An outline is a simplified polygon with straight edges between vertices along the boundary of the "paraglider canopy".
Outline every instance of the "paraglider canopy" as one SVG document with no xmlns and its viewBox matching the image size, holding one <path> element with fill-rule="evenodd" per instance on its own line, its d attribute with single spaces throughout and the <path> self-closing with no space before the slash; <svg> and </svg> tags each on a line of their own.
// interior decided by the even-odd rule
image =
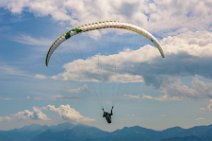
<svg viewBox="0 0 212 141">
<path fill-rule="evenodd" d="M 46 60 L 45 62 L 46 66 L 48 66 L 50 58 L 53 53 L 60 45 L 62 43 L 66 40 L 75 35 L 80 34 L 80 33 L 89 31 L 94 30 L 109 28 L 114 28 L 123 29 L 135 32 L 143 36 L 152 42 L 155 47 L 157 47 L 160 53 L 162 58 L 164 58 L 165 57 L 162 49 L 161 46 L 156 38 L 150 33 L 144 29 L 134 25 L 126 23 L 115 21 L 102 21 L 98 22 L 87 24 L 82 25 L 74 28 L 66 32 L 57 38 L 53 44 L 51 46 L 46 56 Z"/>
</svg>

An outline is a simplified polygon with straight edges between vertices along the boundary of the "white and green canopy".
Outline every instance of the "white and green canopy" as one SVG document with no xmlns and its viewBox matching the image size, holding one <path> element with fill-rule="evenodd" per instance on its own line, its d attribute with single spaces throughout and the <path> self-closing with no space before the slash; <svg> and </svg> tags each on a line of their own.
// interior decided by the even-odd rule
<svg viewBox="0 0 212 141">
<path fill-rule="evenodd" d="M 57 49 L 60 44 L 66 40 L 73 36 L 81 33 L 84 32 L 101 29 L 112 28 L 123 29 L 135 32 L 145 37 L 151 41 L 154 45 L 156 47 L 157 47 L 160 53 L 163 58 L 165 57 L 162 49 L 157 39 L 150 33 L 144 29 L 134 25 L 126 23 L 115 21 L 102 21 L 98 22 L 87 24 L 82 25 L 74 28 L 66 32 L 57 38 L 55 42 L 53 43 L 48 52 L 46 56 L 46 65 L 47 67 L 51 56 L 55 50 L 56 49 Z"/>
</svg>

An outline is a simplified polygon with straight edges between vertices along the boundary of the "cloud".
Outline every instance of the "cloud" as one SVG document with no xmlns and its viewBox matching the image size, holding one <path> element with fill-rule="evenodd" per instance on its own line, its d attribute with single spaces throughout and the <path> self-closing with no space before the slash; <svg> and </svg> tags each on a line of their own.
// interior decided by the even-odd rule
<svg viewBox="0 0 212 141">
<path fill-rule="evenodd" d="M 0 75 L 3 74 L 5 75 L 18 76 L 32 78 L 43 80 L 48 78 L 46 75 L 42 74 L 36 74 L 33 76 L 34 75 L 26 71 L 14 66 L 8 65 L 5 64 L 0 62 Z"/>
<path fill-rule="evenodd" d="M 211 99 L 212 97 L 212 81 L 198 76 L 194 76 L 191 81 L 190 80 L 185 83 L 185 81 L 177 77 L 171 78 L 173 77 L 169 77 L 169 79 L 165 81 L 164 82 L 160 87 L 159 90 L 161 91 L 161 95 L 160 96 L 142 95 L 144 94 L 138 95 L 130 94 L 125 96 L 131 99 L 137 100 L 141 99 L 142 100 L 147 100 L 166 101 L 179 101 L 187 99 L 205 99 L 205 100 Z M 208 107 L 206 108 L 201 108 L 201 110 L 206 111 L 212 109 L 212 101 L 210 104 L 210 100 L 209 100 Z M 190 82 L 192 82 L 191 83 L 187 83 Z"/>
<path fill-rule="evenodd" d="M 53 42 L 51 40 L 44 38 L 36 38 L 29 35 L 22 34 L 20 35 L 13 40 L 15 41 L 22 44 L 34 46 L 45 46 L 43 47 L 48 46 Z"/>
<path fill-rule="evenodd" d="M 33 107 L 33 117 L 32 115 L 33 119 L 44 120 L 49 120 L 49 117 L 48 119 L 47 115 L 44 114 L 41 110 L 41 109 L 37 107 Z"/>
<path fill-rule="evenodd" d="M 31 120 L 36 120 L 45 121 L 50 119 L 47 117 L 48 116 L 44 114 L 41 109 L 37 107 L 33 107 L 32 111 L 28 110 L 26 110 L 18 112 L 15 114 L 8 116 L 6 116 L 0 117 L 0 122 L 5 122 L 16 121 Z"/>
<path fill-rule="evenodd" d="M 12 100 L 12 98 L 6 97 L 1 97 L 0 95 L 0 102 L 1 100 L 5 101 Z"/>
<path fill-rule="evenodd" d="M 199 117 L 194 120 L 201 121 L 208 119 L 204 117 L 203 117 Z"/>
<path fill-rule="evenodd" d="M 42 80 L 47 79 L 47 76 L 42 74 L 36 74 L 35 73 L 34 78 Z"/>
<path fill-rule="evenodd" d="M 1 64 L 0 67 L 0 73 L 3 74 L 11 75 L 18 76 L 25 76 L 29 77 L 30 75 L 26 72 L 18 68 L 11 66 L 3 64 Z"/>
<path fill-rule="evenodd" d="M 208 102 L 208 103 L 207 107 L 208 111 L 212 112 L 212 100 L 211 98 Z"/>
<path fill-rule="evenodd" d="M 134 61 L 135 63 L 140 61 L 147 60 L 147 58 L 151 58 L 152 56 L 141 58 L 145 55 L 141 53 L 141 52 L 145 49 L 141 48 L 138 50 L 134 51 L 130 50 L 126 50 L 117 54 L 107 56 L 105 55 L 97 55 L 92 57 L 85 60 L 79 59 L 72 62 L 64 65 L 64 73 L 59 74 L 56 76 L 54 76 L 54 78 L 67 80 L 84 81 L 99 82 L 103 81 L 108 82 L 118 82 L 122 83 L 131 82 L 143 82 L 143 77 L 139 75 L 135 74 L 130 74 L 127 69 L 133 69 Z M 100 64 L 99 60 L 101 60 Z M 154 54 L 157 52 L 153 53 Z M 132 67 L 130 68 L 127 67 Z"/>
<path fill-rule="evenodd" d="M 212 79 L 212 67 L 211 63 L 212 55 L 212 33 L 205 31 L 197 31 L 195 32 L 188 32 L 173 36 L 170 36 L 161 40 L 161 42 L 166 58 L 162 59 L 159 54 L 157 49 L 148 45 L 143 46 L 136 50 L 125 49 L 116 54 L 110 55 L 96 55 L 86 59 L 78 59 L 64 65 L 64 72 L 54 76 L 54 78 L 68 80 L 80 81 L 107 82 L 118 82 L 122 83 L 135 82 L 144 82 L 148 85 L 152 85 L 156 87 L 159 87 L 165 83 L 169 77 L 183 77 L 188 76 L 192 77 L 197 75 L 208 78 Z M 190 91 L 191 95 L 193 90 L 189 90 L 188 87 L 184 86 L 182 91 Z"/>
<path fill-rule="evenodd" d="M 198 76 L 194 76 L 191 81 L 191 84 L 184 84 L 179 78 L 175 79 L 172 79 L 172 81 L 168 81 L 162 85 L 160 89 L 163 94 L 171 96 L 175 96 L 181 99 L 191 98 L 194 99 L 211 99 L 212 97 L 212 81 Z"/>
<path fill-rule="evenodd" d="M 42 96 L 27 96 L 26 99 L 28 100 L 32 100 L 39 101 L 44 100 L 46 99 Z"/>
<path fill-rule="evenodd" d="M 201 111 L 206 112 L 212 112 L 212 99 L 209 99 L 207 105 L 208 106 L 202 107 L 200 109 Z"/>
<path fill-rule="evenodd" d="M 88 92 L 88 89 L 89 91 L 87 84 L 86 86 L 85 84 L 81 86 L 76 88 L 69 89 L 68 92 L 72 94 L 80 94 L 78 93 Z"/>
<path fill-rule="evenodd" d="M 68 104 L 66 105 L 61 105 L 57 107 L 58 106 L 53 105 L 49 105 L 41 107 L 33 107 L 32 110 L 25 110 L 6 116 L 0 116 L 0 122 L 21 122 L 23 121 L 28 122 L 28 121 L 40 123 L 47 121 L 54 121 L 55 118 L 51 118 L 51 119 L 42 111 L 44 111 L 48 113 L 53 112 L 58 114 L 62 119 L 62 120 L 66 120 L 78 123 L 89 123 L 95 121 L 93 118 L 86 117 L 82 115 L 76 110 L 69 105 Z"/>
<path fill-rule="evenodd" d="M 100 20 L 104 19 L 118 19 L 124 21 L 131 22 L 139 25 L 145 28 L 153 30 L 160 30 L 181 28 L 196 29 L 208 28 L 211 22 L 210 19 L 212 19 L 211 6 L 212 5 L 210 0 L 206 0 L 198 1 L 200 0 L 177 1 L 168 1 L 164 0 L 160 1 L 133 0 L 132 1 L 126 0 L 109 0 L 105 1 L 95 0 L 63 0 L 59 1 L 55 0 L 48 0 L 44 1 L 40 0 L 16 0 L 18 1 L 10 0 L 2 0 L 0 3 L 0 7 L 6 8 L 12 12 L 12 13 L 21 14 L 22 12 L 27 10 L 37 16 L 51 16 L 54 20 L 62 22 L 66 21 L 69 24 L 74 25 L 77 23 L 83 23 L 87 22 Z"/>
<path fill-rule="evenodd" d="M 53 17 L 53 19 L 61 21 L 70 20 L 70 17 L 66 14 L 66 10 L 64 9 L 64 5 L 60 3 L 65 3 L 63 2 L 65 1 L 61 2 L 54 0 L 48 1 L 36 0 L 32 1 L 28 0 L 21 0 L 13 1 L 14 0 L 5 1 L 5 0 L 0 2 L 0 6 L 8 9 L 13 13 L 19 14 L 23 12 L 24 9 L 28 9 L 28 11 L 33 13 L 38 16 L 47 16 L 49 15 Z"/>
<path fill-rule="evenodd" d="M 70 95 L 72 96 L 68 95 L 70 96 L 60 95 L 55 95 L 51 97 L 51 98 L 55 100 L 62 99 L 60 100 L 73 99 L 78 99 L 78 97 L 74 96 Z"/>
<path fill-rule="evenodd" d="M 72 121 L 72 122 L 83 123 L 93 122 L 94 120 L 94 119 L 82 116 L 81 114 L 69 105 L 68 104 L 66 105 L 61 105 L 57 107 L 54 105 L 49 105 L 45 108 L 48 110 L 59 114 L 59 115 L 62 119 Z"/>
<path fill-rule="evenodd" d="M 174 81 L 175 82 L 164 84 L 166 85 L 163 85 L 161 89 L 162 89 L 162 93 L 166 95 L 169 95 L 178 97 L 182 99 L 183 98 L 187 97 L 191 98 L 195 98 L 199 96 L 198 92 L 195 89 L 191 88 L 188 86 L 184 84 L 183 83 L 181 80 L 178 79 Z"/>
<path fill-rule="evenodd" d="M 165 94 L 160 96 L 156 96 L 144 95 L 134 95 L 130 94 L 126 96 L 130 99 L 138 100 L 142 99 L 140 100 L 149 100 L 164 101 L 181 101 L 182 99 L 180 97 L 176 96 L 170 96 Z"/>
<path fill-rule="evenodd" d="M 202 81 L 200 78 L 196 77 L 192 80 L 193 88 L 200 94 L 202 95 L 200 96 L 204 96 L 210 99 L 212 98 L 212 83 L 211 81 L 207 81 L 205 80 L 204 82 L 204 78 Z"/>
</svg>

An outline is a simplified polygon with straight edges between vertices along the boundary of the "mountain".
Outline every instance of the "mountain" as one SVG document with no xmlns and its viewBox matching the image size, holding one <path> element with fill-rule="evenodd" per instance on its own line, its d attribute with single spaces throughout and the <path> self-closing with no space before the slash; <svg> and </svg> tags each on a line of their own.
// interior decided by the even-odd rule
<svg viewBox="0 0 212 141">
<path fill-rule="evenodd" d="M 64 123 L 58 125 L 50 126 L 32 125 L 17 129 L 10 130 L 6 131 L 0 131 L 0 141 L 100 141 L 98 140 L 105 141 L 115 141 L 119 140 L 128 141 L 212 141 L 212 125 L 204 126 L 198 126 L 188 129 L 184 129 L 179 127 L 175 127 L 160 131 L 144 128 L 139 126 L 127 127 L 117 130 L 113 132 L 109 132 L 103 131 L 97 128 L 84 125 L 76 124 Z"/>
<path fill-rule="evenodd" d="M 18 129 L 15 129 L 7 131 L 0 131 L 0 141 L 31 141 L 31 139 L 45 131 L 47 128 L 47 126 L 35 125 L 29 125 L 31 126 L 26 126 L 22 128 Z"/>
<path fill-rule="evenodd" d="M 51 127 L 47 130 L 43 132 L 37 136 L 32 139 L 32 141 L 72 141 L 70 140 L 77 141 L 83 141 L 92 140 L 104 137 L 104 136 L 108 135 L 108 132 L 105 132 L 97 128 L 93 127 L 91 127 L 83 125 L 73 125 L 69 123 L 65 123 L 67 124 L 61 124 L 57 126 Z M 66 127 L 68 128 L 65 128 Z"/>
</svg>

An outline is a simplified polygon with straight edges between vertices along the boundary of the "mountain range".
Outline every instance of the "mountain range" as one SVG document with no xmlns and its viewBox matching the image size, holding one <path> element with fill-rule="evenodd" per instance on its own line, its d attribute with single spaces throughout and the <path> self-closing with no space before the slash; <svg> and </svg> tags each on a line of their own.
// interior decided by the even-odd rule
<svg viewBox="0 0 212 141">
<path fill-rule="evenodd" d="M 31 125 L 16 129 L 5 131 L 0 131 L 0 141 L 119 141 L 117 140 L 124 141 L 212 141 L 212 125 L 204 126 L 197 126 L 192 128 L 186 129 L 179 127 L 175 127 L 160 131 L 144 128 L 139 126 L 127 127 L 111 132 L 107 132 L 94 127 L 79 124 L 77 125 L 69 123 L 63 123 L 58 125 L 53 126 L 37 125 Z"/>
</svg>

